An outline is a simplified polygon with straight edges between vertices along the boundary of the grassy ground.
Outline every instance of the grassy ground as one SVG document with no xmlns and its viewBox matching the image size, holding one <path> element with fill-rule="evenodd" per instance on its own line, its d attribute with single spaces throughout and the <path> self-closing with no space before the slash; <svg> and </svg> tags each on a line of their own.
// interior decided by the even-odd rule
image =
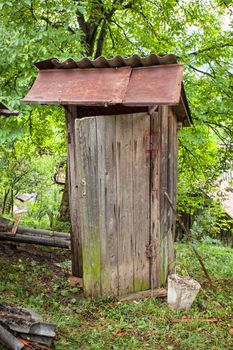
<svg viewBox="0 0 233 350">
<path fill-rule="evenodd" d="M 188 246 L 180 244 L 177 247 L 177 273 L 191 276 L 199 281 L 203 288 L 191 309 L 187 312 L 174 312 L 169 309 L 165 300 L 151 299 L 125 303 L 120 303 L 110 299 L 86 300 L 82 298 L 78 289 L 70 286 L 68 282 L 68 277 L 70 265 L 67 254 L 56 251 L 43 250 L 42 253 L 21 249 L 14 252 L 10 250 L 3 252 L 0 246 L 0 302 L 9 303 L 21 306 L 30 307 L 36 310 L 48 321 L 56 324 L 58 337 L 55 348 L 57 350 L 68 350 L 85 349 L 96 350 L 103 349 L 124 350 L 128 349 L 187 350 L 233 350 L 233 250 L 219 246 L 207 245 L 201 245 L 198 250 L 202 256 L 215 285 L 215 290 L 209 290 L 206 280 L 198 263 Z"/>
</svg>

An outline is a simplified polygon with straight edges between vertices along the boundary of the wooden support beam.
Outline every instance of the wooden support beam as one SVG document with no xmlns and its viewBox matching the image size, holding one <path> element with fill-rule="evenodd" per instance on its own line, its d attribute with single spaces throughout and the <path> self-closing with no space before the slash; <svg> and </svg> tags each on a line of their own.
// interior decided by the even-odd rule
<svg viewBox="0 0 233 350">
<path fill-rule="evenodd" d="M 77 157 L 80 156 L 76 154 L 76 147 L 75 124 L 75 120 L 78 115 L 77 106 L 65 106 L 66 121 L 67 139 L 68 161 L 68 172 L 69 194 L 70 217 L 71 219 L 71 239 L 72 261 L 72 274 L 78 277 L 83 277 L 82 244 L 80 226 L 80 217 L 79 219 L 80 212 L 78 196 L 78 181 L 79 175 L 77 169 Z"/>
<path fill-rule="evenodd" d="M 126 301 L 132 301 L 143 298 L 155 297 L 159 298 L 166 297 L 167 295 L 167 290 L 162 288 L 158 289 L 151 290 L 151 289 L 134 293 L 128 295 L 120 296 L 116 297 L 117 300 L 121 302 Z"/>
</svg>

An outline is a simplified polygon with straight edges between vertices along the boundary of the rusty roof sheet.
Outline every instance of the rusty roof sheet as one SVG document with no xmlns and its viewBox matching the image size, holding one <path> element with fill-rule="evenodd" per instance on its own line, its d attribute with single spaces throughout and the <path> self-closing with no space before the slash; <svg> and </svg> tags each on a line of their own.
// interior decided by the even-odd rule
<svg viewBox="0 0 233 350">
<path fill-rule="evenodd" d="M 122 104 L 126 106 L 135 106 L 168 105 L 174 105 L 179 104 L 183 69 L 181 65 L 169 65 L 165 66 L 155 66 L 138 68 L 124 67 L 119 68 L 85 69 L 72 69 L 66 70 L 62 69 L 56 70 L 41 70 L 33 86 L 27 96 L 25 97 L 24 102 L 28 102 L 44 104 L 67 104 L 105 106 L 116 104 Z"/>
<path fill-rule="evenodd" d="M 176 111 L 179 113 L 178 118 L 186 124 L 190 124 L 190 114 L 182 83 L 183 66 L 178 64 L 174 55 L 169 55 L 161 57 L 153 54 L 144 58 L 135 55 L 129 58 L 125 58 L 118 56 L 112 59 L 107 59 L 103 57 L 93 60 L 85 58 L 77 62 L 71 59 L 61 62 L 56 59 L 52 59 L 40 62 L 36 64 L 40 71 L 36 80 L 28 94 L 23 100 L 23 102 L 46 104 L 58 104 L 67 105 L 72 104 L 79 105 L 81 113 L 80 116 L 84 116 L 85 112 L 87 116 L 96 115 L 98 109 L 98 115 L 105 114 L 121 114 L 132 109 L 133 113 L 144 111 L 150 106 L 159 105 L 167 105 L 176 106 Z"/>
<path fill-rule="evenodd" d="M 9 110 L 4 104 L 0 103 L 0 116 L 4 116 L 8 117 L 9 116 L 14 116 L 18 115 L 18 111 L 13 110 Z"/>
</svg>

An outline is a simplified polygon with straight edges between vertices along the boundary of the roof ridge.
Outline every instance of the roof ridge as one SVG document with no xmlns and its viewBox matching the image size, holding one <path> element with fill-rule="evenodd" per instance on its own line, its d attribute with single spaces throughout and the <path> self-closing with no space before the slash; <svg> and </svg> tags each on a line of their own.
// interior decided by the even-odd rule
<svg viewBox="0 0 233 350">
<path fill-rule="evenodd" d="M 129 67 L 133 68 L 138 67 L 143 67 L 156 65 L 173 64 L 177 64 L 177 57 L 173 54 L 161 55 L 157 55 L 153 53 L 144 57 L 140 57 L 139 55 L 135 54 L 129 57 L 125 58 L 120 55 L 114 57 L 109 59 L 103 56 L 99 56 L 98 58 L 93 60 L 86 57 L 82 58 L 81 60 L 75 61 L 71 58 L 67 58 L 64 62 L 56 58 L 52 58 L 35 63 L 36 67 L 40 70 L 53 69 L 68 69 L 77 68 L 81 69 L 96 68 L 112 68 Z"/>
</svg>

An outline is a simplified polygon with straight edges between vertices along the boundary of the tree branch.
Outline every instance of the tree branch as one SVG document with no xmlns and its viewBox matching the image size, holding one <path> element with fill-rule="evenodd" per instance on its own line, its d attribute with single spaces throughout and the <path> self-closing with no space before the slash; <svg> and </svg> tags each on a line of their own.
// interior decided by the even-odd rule
<svg viewBox="0 0 233 350">
<path fill-rule="evenodd" d="M 85 18 L 83 14 L 79 9 L 77 6 L 76 12 L 76 16 L 78 24 L 80 28 L 83 33 L 81 40 L 82 45 L 85 47 L 86 54 L 89 56 L 93 56 L 94 47 L 98 28 L 101 23 L 103 19 L 103 5 L 101 0 L 98 0 L 93 2 L 91 11 L 88 20 L 85 20 Z M 75 0 L 73 1 L 78 5 L 81 1 Z"/>
<path fill-rule="evenodd" d="M 102 24 L 101 27 L 97 40 L 97 44 L 95 53 L 94 58 L 95 59 L 101 56 L 103 49 L 104 42 L 107 32 L 106 23 L 107 25 L 107 21 L 108 20 L 104 19 Z"/>
<path fill-rule="evenodd" d="M 95 59 L 101 55 L 103 50 L 103 47 L 107 32 L 107 24 L 109 24 L 116 10 L 114 7 L 113 8 L 106 13 L 105 13 L 103 22 L 102 23 L 98 38 L 97 39 L 97 44 L 95 53 L 94 57 Z"/>
<path fill-rule="evenodd" d="M 54 28 L 59 29 L 57 28 L 61 28 L 64 26 L 60 23 L 55 23 L 53 22 L 48 18 L 44 16 L 41 16 L 40 19 L 44 21 L 49 25 Z M 67 30 L 73 34 L 77 33 L 74 31 L 76 30 L 74 30 L 69 26 L 68 25 Z"/>
<path fill-rule="evenodd" d="M 127 41 L 134 47 L 135 47 L 135 43 L 132 42 L 128 37 L 126 33 L 124 28 L 118 23 L 114 21 L 111 22 L 113 23 L 119 28 L 120 28 L 123 33 L 124 36 Z M 139 50 L 142 54 L 144 53 L 142 49 L 138 47 L 137 46 L 138 52 Z"/>
<path fill-rule="evenodd" d="M 207 72 L 201 70 L 189 64 L 188 65 L 189 67 L 198 72 L 202 74 L 204 74 L 214 79 L 215 77 L 211 74 Z"/>
<path fill-rule="evenodd" d="M 109 25 L 108 28 L 110 36 L 112 43 L 112 49 L 115 49 L 115 40 L 113 34 L 111 30 L 111 28 Z"/>
<path fill-rule="evenodd" d="M 213 46 L 206 48 L 191 52 L 186 54 L 184 57 L 187 57 L 193 55 L 198 55 L 198 54 L 213 50 L 220 49 L 227 47 L 233 47 L 233 44 L 227 43 L 225 44 L 224 44 L 220 46 Z"/>
</svg>

